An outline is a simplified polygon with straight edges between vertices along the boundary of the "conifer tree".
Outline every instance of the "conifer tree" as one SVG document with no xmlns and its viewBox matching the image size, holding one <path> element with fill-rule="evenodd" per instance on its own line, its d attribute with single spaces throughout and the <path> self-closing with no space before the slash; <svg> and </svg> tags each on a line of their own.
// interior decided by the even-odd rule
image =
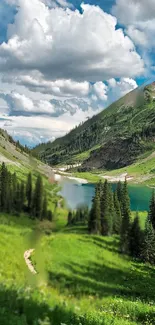
<svg viewBox="0 0 155 325">
<path fill-rule="evenodd" d="M 28 211 L 30 212 L 32 205 L 32 189 L 33 191 L 32 186 L 32 175 L 33 174 L 29 173 L 27 178 L 26 189 L 26 194 L 28 205 Z"/>
<path fill-rule="evenodd" d="M 50 221 L 54 220 L 53 219 L 53 215 L 51 210 L 48 210 L 47 215 L 47 219 Z"/>
<path fill-rule="evenodd" d="M 88 229 L 90 233 L 97 234 L 101 234 L 101 218 L 100 201 L 100 197 L 99 192 L 97 187 L 96 185 L 95 194 L 95 195 L 92 201 L 92 207 L 90 211 L 88 226 Z"/>
<path fill-rule="evenodd" d="M 149 218 L 151 222 L 154 229 L 155 231 L 155 193 L 153 189 L 151 200 L 150 202 L 149 213 Z"/>
<path fill-rule="evenodd" d="M 33 198 L 33 208 L 32 210 L 33 216 L 39 219 L 43 218 L 42 217 L 43 200 L 43 184 L 41 175 L 38 175 L 36 182 L 35 187 Z"/>
<path fill-rule="evenodd" d="M 68 214 L 68 218 L 67 225 L 71 225 L 72 223 L 73 216 L 71 211 L 69 211 Z"/>
<path fill-rule="evenodd" d="M 110 206 L 110 200 L 112 197 L 110 193 L 110 188 L 108 183 L 106 179 L 105 182 L 103 186 L 103 189 L 101 197 L 101 231 L 102 235 L 110 235 L 112 232 L 112 218 Z"/>
<path fill-rule="evenodd" d="M 47 209 L 47 198 L 45 193 L 43 202 L 42 215 L 42 219 L 47 219 L 48 210 Z"/>
<path fill-rule="evenodd" d="M 149 219 L 149 216 L 146 221 L 145 229 L 144 233 L 144 237 L 142 247 L 141 255 L 142 259 L 144 262 L 148 262 L 152 264 L 155 264 L 155 232 L 153 228 L 152 224 Z"/>
<path fill-rule="evenodd" d="M 117 191 L 115 191 L 114 194 L 114 204 L 115 212 L 113 226 L 113 232 L 116 234 L 120 234 L 122 221 L 121 211 L 120 204 L 119 199 L 118 201 Z"/>
<path fill-rule="evenodd" d="M 121 233 L 121 237 L 120 241 L 121 247 L 121 252 L 124 253 L 128 253 L 129 247 L 129 240 L 130 222 L 130 217 L 131 213 L 130 208 L 130 200 L 128 192 L 127 183 L 127 181 L 125 180 L 123 188 L 122 201 L 122 208 L 123 214 L 122 218 Z"/>
<path fill-rule="evenodd" d="M 22 181 L 20 185 L 20 211 L 23 211 L 24 210 L 25 196 L 25 185 L 23 181 Z"/>
<path fill-rule="evenodd" d="M 122 208 L 123 194 L 123 187 L 121 182 L 120 180 L 117 184 L 116 190 L 117 194 L 117 197 L 120 204 L 121 211 L 122 213 Z"/>
<path fill-rule="evenodd" d="M 134 221 L 133 221 L 130 229 L 129 240 L 129 252 L 131 256 L 136 258 L 140 258 L 141 253 L 142 239 L 142 234 L 139 221 L 139 216 L 137 211 Z"/>
<path fill-rule="evenodd" d="M 7 200 L 6 200 L 8 196 L 7 194 L 8 186 L 8 175 L 7 166 L 6 168 L 5 163 L 2 163 L 1 170 L 1 210 L 3 211 L 7 211 Z"/>
</svg>

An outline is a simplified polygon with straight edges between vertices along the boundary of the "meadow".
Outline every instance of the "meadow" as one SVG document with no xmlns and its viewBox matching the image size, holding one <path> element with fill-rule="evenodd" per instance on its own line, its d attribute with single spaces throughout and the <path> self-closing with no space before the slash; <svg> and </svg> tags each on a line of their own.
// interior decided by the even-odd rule
<svg viewBox="0 0 155 325">
<path fill-rule="evenodd" d="M 68 227 L 65 226 L 67 220 L 65 210 L 59 208 L 52 224 L 46 221 L 41 222 L 37 221 L 32 221 L 25 216 L 15 217 L 0 214 L 0 324 L 7 325 L 114 325 L 154 324 L 155 320 L 154 294 L 155 288 L 154 268 L 149 265 L 140 263 L 132 260 L 128 257 L 119 254 L 119 239 L 117 236 L 109 237 L 91 236 L 87 234 L 87 230 L 85 226 L 79 225 Z M 30 248 L 35 248 L 35 252 L 32 260 L 38 272 L 36 276 L 32 275 L 27 268 L 23 256 L 25 250 Z M 146 214 L 142 213 L 140 216 L 142 228 L 143 227 Z"/>
</svg>

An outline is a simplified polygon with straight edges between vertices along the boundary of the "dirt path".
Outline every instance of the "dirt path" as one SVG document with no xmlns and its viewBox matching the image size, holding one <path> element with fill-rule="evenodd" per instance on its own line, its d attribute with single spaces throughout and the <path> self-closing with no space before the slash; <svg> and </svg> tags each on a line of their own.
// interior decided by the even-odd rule
<svg viewBox="0 0 155 325">
<path fill-rule="evenodd" d="M 27 265 L 31 273 L 36 274 L 37 274 L 36 270 L 35 270 L 33 265 L 32 264 L 32 263 L 29 258 L 31 257 L 31 255 L 34 251 L 34 249 L 30 249 L 24 252 L 24 258 Z"/>
</svg>

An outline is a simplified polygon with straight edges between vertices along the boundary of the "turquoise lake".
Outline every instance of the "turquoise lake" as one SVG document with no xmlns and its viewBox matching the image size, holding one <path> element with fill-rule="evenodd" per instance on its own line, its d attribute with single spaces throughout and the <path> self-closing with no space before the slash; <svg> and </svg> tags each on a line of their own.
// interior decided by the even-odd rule
<svg viewBox="0 0 155 325">
<path fill-rule="evenodd" d="M 90 209 L 92 202 L 93 195 L 94 197 L 95 185 L 93 184 L 78 184 L 69 180 L 65 180 L 61 185 L 62 185 L 61 194 L 64 198 L 68 207 L 72 209 L 74 209 L 83 204 L 89 206 Z M 148 187 L 137 185 L 128 185 L 128 187 L 130 198 L 131 206 L 131 210 L 136 211 L 136 210 L 143 211 L 147 211 L 149 207 L 149 204 L 152 192 L 152 189 Z M 113 191 L 115 189 L 116 185 L 117 184 L 112 184 Z"/>
</svg>

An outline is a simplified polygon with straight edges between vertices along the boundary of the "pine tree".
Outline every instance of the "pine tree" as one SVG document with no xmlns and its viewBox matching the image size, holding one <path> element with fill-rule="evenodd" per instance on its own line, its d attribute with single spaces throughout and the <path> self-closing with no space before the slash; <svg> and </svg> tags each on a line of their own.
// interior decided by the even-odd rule
<svg viewBox="0 0 155 325">
<path fill-rule="evenodd" d="M 72 223 L 73 216 L 71 211 L 69 211 L 68 214 L 68 218 L 67 225 L 71 225 Z"/>
<path fill-rule="evenodd" d="M 107 180 L 106 180 L 103 186 L 103 189 L 101 197 L 101 231 L 102 235 L 109 235 L 112 233 L 113 219 L 112 221 L 113 216 L 111 214 L 111 210 L 113 210 L 113 208 L 111 205 L 110 201 L 112 197 L 110 188 L 108 183 Z M 113 203 L 112 204 L 113 206 Z"/>
<path fill-rule="evenodd" d="M 139 217 L 138 212 L 137 212 L 134 220 L 132 224 L 130 229 L 129 240 L 129 252 L 131 256 L 136 258 L 140 258 L 141 253 L 142 239 L 142 234 L 139 221 Z"/>
<path fill-rule="evenodd" d="M 1 210 L 3 211 L 7 211 L 7 204 L 8 192 L 7 194 L 8 188 L 8 175 L 7 166 L 6 168 L 5 163 L 2 163 L 1 170 L 0 175 L 1 173 Z"/>
<path fill-rule="evenodd" d="M 30 212 L 32 205 L 32 190 L 33 192 L 32 185 L 32 175 L 33 174 L 29 173 L 27 178 L 26 189 L 26 194 L 28 205 L 28 211 Z"/>
<path fill-rule="evenodd" d="M 116 190 L 119 203 L 120 203 L 121 212 L 122 212 L 122 208 L 123 194 L 123 187 L 121 182 L 119 181 L 117 184 Z"/>
<path fill-rule="evenodd" d="M 51 210 L 48 210 L 47 215 L 47 219 L 50 221 L 54 220 L 53 219 L 53 215 Z"/>
<path fill-rule="evenodd" d="M 151 222 L 154 229 L 155 231 L 155 193 L 153 189 L 151 200 L 150 202 L 149 213 L 149 218 Z"/>
<path fill-rule="evenodd" d="M 45 193 L 43 202 L 42 215 L 42 220 L 45 219 L 47 219 L 48 212 L 47 207 L 47 198 Z"/>
<path fill-rule="evenodd" d="M 22 181 L 20 185 L 20 211 L 23 211 L 24 210 L 25 198 L 25 185 L 23 181 Z"/>
<path fill-rule="evenodd" d="M 90 211 L 88 226 L 88 229 L 90 233 L 97 234 L 101 234 L 101 218 L 100 201 L 100 197 L 99 192 L 97 187 L 96 185 L 95 194 L 95 195 L 92 201 L 92 207 Z"/>
<path fill-rule="evenodd" d="M 41 220 L 42 218 L 43 201 L 43 184 L 41 175 L 38 175 L 36 182 L 35 187 L 33 198 L 33 205 L 32 212 L 33 216 Z"/>
<path fill-rule="evenodd" d="M 152 224 L 149 219 L 149 216 L 146 221 L 145 229 L 144 233 L 144 237 L 142 247 L 141 255 L 142 259 L 144 262 L 148 262 L 152 264 L 155 264 L 155 232 L 153 228 Z"/>
<path fill-rule="evenodd" d="M 119 199 L 118 201 L 117 191 L 115 191 L 114 194 L 114 204 L 115 212 L 114 219 L 113 228 L 113 232 L 116 234 L 120 234 L 122 221 L 121 211 L 120 204 Z"/>
<path fill-rule="evenodd" d="M 121 252 L 124 253 L 128 253 L 129 247 L 129 240 L 130 222 L 130 217 L 131 213 L 130 208 L 130 200 L 128 192 L 127 183 L 127 181 L 125 180 L 123 188 L 122 201 L 122 208 L 123 214 L 122 218 L 121 233 L 121 237 L 120 241 L 121 247 Z"/>
</svg>

